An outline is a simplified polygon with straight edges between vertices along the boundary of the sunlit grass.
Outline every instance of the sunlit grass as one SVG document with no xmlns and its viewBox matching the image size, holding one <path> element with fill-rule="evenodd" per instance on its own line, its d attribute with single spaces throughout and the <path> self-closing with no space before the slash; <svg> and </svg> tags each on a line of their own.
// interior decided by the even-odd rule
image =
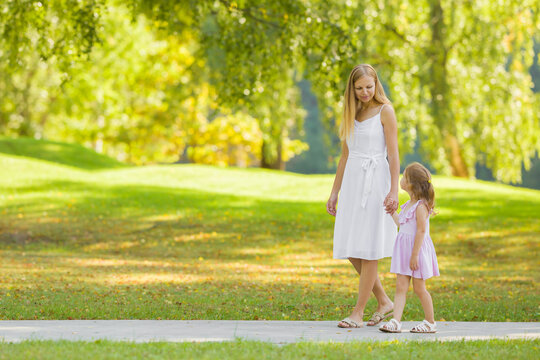
<svg viewBox="0 0 540 360">
<path fill-rule="evenodd" d="M 124 167 L 99 159 L 100 168 L 71 162 L 78 150 L 61 151 L 45 159 L 32 157 L 37 150 L 34 142 L 31 154 L 0 154 L 0 166 L 7 175 L 0 178 L 0 319 L 127 319 L 273 319 L 334 320 L 347 316 L 356 298 L 357 276 L 346 261 L 332 259 L 333 218 L 326 214 L 325 205 L 333 180 L 329 175 L 308 176 L 258 169 L 241 169 L 191 165 Z M 437 320 L 539 321 L 539 298 L 540 192 L 497 184 L 435 176 L 433 181 L 437 191 L 438 215 L 431 220 L 431 232 L 437 252 L 442 276 L 427 282 L 434 299 Z M 389 258 L 380 262 L 381 278 L 389 294 L 393 295 L 394 275 L 389 273 Z M 421 306 L 411 294 L 404 316 L 405 320 L 423 319 Z M 368 313 L 374 310 L 374 300 L 368 304 Z"/>
<path fill-rule="evenodd" d="M 0 359 L 64 359 L 108 359 L 112 358 L 125 359 L 159 359 L 163 358 L 194 359 L 332 359 L 356 358 L 363 359 L 393 359 L 400 358 L 407 359 L 413 357 L 419 359 L 462 359 L 475 358 L 486 359 L 490 358 L 533 359 L 538 352 L 539 340 L 495 340 L 478 341 L 457 341 L 447 342 L 431 341 L 423 342 L 419 341 L 355 342 L 336 343 L 332 342 L 305 342 L 282 345 L 252 341 L 238 341 L 222 343 L 174 343 L 158 342 L 143 344 L 124 342 L 102 341 L 89 342 L 77 341 L 29 341 L 16 344 L 0 344 Z"/>
</svg>

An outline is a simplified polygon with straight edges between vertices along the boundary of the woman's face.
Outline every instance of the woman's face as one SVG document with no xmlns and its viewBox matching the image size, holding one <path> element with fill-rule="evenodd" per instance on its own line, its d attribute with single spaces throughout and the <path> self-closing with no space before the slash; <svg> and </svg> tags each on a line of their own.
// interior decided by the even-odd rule
<svg viewBox="0 0 540 360">
<path fill-rule="evenodd" d="M 369 103 L 372 99 L 374 95 L 375 91 L 375 79 L 369 75 L 365 75 L 361 77 L 354 83 L 356 100 L 357 99 L 364 103 Z"/>
</svg>

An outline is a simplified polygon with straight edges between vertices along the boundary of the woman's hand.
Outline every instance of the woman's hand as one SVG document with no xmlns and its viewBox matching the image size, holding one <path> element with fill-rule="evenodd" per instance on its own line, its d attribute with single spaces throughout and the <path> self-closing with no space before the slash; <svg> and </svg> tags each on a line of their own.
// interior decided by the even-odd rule
<svg viewBox="0 0 540 360">
<path fill-rule="evenodd" d="M 414 253 L 411 257 L 410 262 L 410 269 L 414 271 L 417 270 L 418 270 L 419 266 L 418 265 L 418 255 L 414 255 Z"/>
<path fill-rule="evenodd" d="M 391 192 L 389 192 L 384 201 L 383 204 L 385 207 L 385 211 L 390 214 L 393 214 L 397 209 L 399 205 L 399 202 L 397 193 Z"/>
<path fill-rule="evenodd" d="M 337 198 L 338 200 L 337 194 L 331 194 L 329 200 L 327 201 L 326 208 L 328 213 L 333 216 L 336 216 L 336 210 Z"/>
</svg>

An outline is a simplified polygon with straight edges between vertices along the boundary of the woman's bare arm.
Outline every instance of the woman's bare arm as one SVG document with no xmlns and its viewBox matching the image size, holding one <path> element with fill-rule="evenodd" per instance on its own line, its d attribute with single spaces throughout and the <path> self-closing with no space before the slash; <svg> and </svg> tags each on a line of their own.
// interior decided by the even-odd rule
<svg viewBox="0 0 540 360">
<path fill-rule="evenodd" d="M 381 121 L 383 125 L 386 143 L 391 179 L 391 187 L 384 203 L 387 212 L 393 214 L 397 209 L 399 204 L 398 195 L 398 189 L 400 164 L 399 157 L 397 133 L 397 122 L 394 110 L 391 106 L 384 106 L 381 112 Z"/>
<path fill-rule="evenodd" d="M 341 188 L 343 177 L 344 172 L 349 152 L 348 147 L 344 140 L 342 143 L 342 151 L 341 155 L 336 172 L 336 174 L 331 193 L 329 199 L 327 203 L 327 212 L 331 215 L 336 216 L 336 206 L 339 192 Z"/>
</svg>

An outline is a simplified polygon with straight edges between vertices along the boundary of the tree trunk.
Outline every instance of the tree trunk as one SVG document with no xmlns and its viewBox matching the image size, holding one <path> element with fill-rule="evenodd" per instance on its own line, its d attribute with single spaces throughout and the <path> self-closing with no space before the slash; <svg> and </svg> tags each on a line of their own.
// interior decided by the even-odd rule
<svg viewBox="0 0 540 360">
<path fill-rule="evenodd" d="M 457 131 L 449 99 L 450 95 L 449 86 L 447 80 L 447 49 L 444 44 L 445 28 L 443 11 L 439 0 L 433 0 L 431 3 L 431 12 L 432 48 L 430 56 L 432 78 L 429 79 L 432 102 L 431 107 L 431 113 L 442 138 L 446 157 L 451 167 L 452 175 L 462 177 L 469 177 L 468 170 L 457 135 Z"/>
<path fill-rule="evenodd" d="M 273 160 L 269 154 L 270 153 L 271 155 L 271 151 L 267 150 L 273 145 L 263 139 L 261 155 L 262 153 L 261 163 L 261 167 L 264 168 L 279 170 L 285 170 L 285 165 L 282 159 L 282 141 L 281 137 L 280 137 L 276 146 L 276 150 L 277 156 Z"/>
<path fill-rule="evenodd" d="M 175 163 L 190 163 L 190 160 L 188 156 L 188 150 L 190 146 L 186 144 L 186 145 L 181 153 L 177 162 Z"/>
<path fill-rule="evenodd" d="M 37 70 L 37 65 L 31 68 L 26 77 L 25 86 L 21 93 L 22 100 L 20 104 L 21 108 L 19 109 L 22 119 L 22 123 L 18 130 L 18 136 L 32 137 L 34 134 L 32 130 L 32 127 L 30 103 L 31 102 L 30 95 L 33 79 L 35 74 Z"/>
<path fill-rule="evenodd" d="M 452 134 L 448 134 L 445 138 L 445 146 L 446 154 L 451 166 L 452 175 L 455 176 L 468 178 L 469 174 L 467 166 L 463 158 L 461 147 L 456 137 Z"/>
</svg>

